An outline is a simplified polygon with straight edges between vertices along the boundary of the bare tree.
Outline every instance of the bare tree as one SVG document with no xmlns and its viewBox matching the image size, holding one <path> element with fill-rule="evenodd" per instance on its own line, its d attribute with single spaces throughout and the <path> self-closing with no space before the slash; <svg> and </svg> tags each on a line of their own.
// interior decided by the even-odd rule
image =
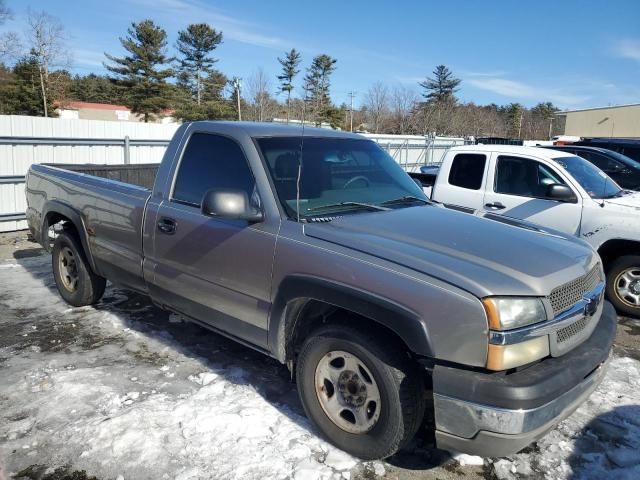
<svg viewBox="0 0 640 480">
<path fill-rule="evenodd" d="M 254 115 L 253 114 L 254 119 L 261 122 L 265 120 L 273 102 L 269 92 L 271 88 L 271 83 L 264 71 L 262 67 L 260 67 L 252 74 L 247 83 L 247 92 Z"/>
<path fill-rule="evenodd" d="M 365 96 L 365 102 L 371 121 L 371 126 L 374 133 L 379 133 L 381 128 L 389 113 L 388 100 L 389 99 L 388 88 L 382 82 L 375 82 L 368 90 Z"/>
<path fill-rule="evenodd" d="M 406 134 L 410 132 L 411 128 L 411 117 L 416 105 L 418 101 L 418 97 L 415 91 L 403 85 L 399 85 L 394 88 L 391 97 L 391 103 L 393 127 L 392 126 L 393 133 L 400 134 Z"/>
<path fill-rule="evenodd" d="M 64 28 L 58 20 L 45 12 L 28 12 L 28 29 L 26 33 L 30 50 L 30 55 L 36 63 L 38 68 L 39 81 L 43 104 L 44 116 L 48 117 L 48 109 L 50 86 L 50 71 L 54 68 L 68 68 L 71 62 L 69 53 L 66 47 Z"/>
<path fill-rule="evenodd" d="M 21 44 L 17 33 L 11 31 L 0 34 L 0 62 L 4 59 L 14 57 L 18 55 L 21 48 Z M 13 15 L 10 9 L 5 4 L 4 0 L 0 0 L 0 26 L 13 18 Z"/>
</svg>

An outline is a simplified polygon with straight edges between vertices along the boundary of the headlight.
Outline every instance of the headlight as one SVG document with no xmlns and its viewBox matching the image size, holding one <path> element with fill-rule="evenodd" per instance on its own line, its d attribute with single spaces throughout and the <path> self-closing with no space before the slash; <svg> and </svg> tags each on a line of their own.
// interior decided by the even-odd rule
<svg viewBox="0 0 640 480">
<path fill-rule="evenodd" d="M 489 323 L 489 327 L 493 330 L 507 330 L 525 326 L 544 321 L 547 319 L 545 310 L 541 299 L 535 298 L 501 297 L 489 297 L 482 300 L 484 306 L 486 311 Z"/>
</svg>

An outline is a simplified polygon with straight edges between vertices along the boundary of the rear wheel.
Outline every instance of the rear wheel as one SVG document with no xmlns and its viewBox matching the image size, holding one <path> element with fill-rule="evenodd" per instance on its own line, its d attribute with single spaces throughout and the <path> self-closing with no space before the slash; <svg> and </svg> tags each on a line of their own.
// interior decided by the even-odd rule
<svg viewBox="0 0 640 480">
<path fill-rule="evenodd" d="M 363 459 L 379 459 L 391 456 L 412 439 L 420 425 L 424 414 L 425 400 L 424 388 L 420 371 L 401 349 L 351 328 L 338 325 L 330 325 L 320 329 L 306 340 L 299 355 L 296 370 L 298 390 L 306 413 L 326 439 L 346 452 Z"/>
<path fill-rule="evenodd" d="M 610 266 L 607 277 L 607 295 L 618 311 L 627 315 L 635 317 L 640 317 L 640 256 L 634 255 L 627 255 L 616 259 Z"/>
<path fill-rule="evenodd" d="M 55 282 L 61 297 L 68 303 L 74 306 L 84 306 L 96 303 L 103 295 L 106 285 L 106 280 L 93 272 L 76 238 L 70 232 L 64 232 L 56 237 L 52 254 L 52 263 Z"/>
</svg>

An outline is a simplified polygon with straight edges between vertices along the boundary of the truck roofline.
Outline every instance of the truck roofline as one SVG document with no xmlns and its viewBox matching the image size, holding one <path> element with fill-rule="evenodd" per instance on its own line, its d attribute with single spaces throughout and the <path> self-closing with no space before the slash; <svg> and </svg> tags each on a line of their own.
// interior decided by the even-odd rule
<svg viewBox="0 0 640 480">
<path fill-rule="evenodd" d="M 575 156 L 574 154 L 557 150 L 554 150 L 537 147 L 506 145 L 485 145 L 481 144 L 479 145 L 455 146 L 450 148 L 450 151 L 454 151 L 468 152 L 472 151 L 485 152 L 492 152 L 508 154 L 534 156 L 553 160 L 553 159 L 562 157 Z"/>
</svg>

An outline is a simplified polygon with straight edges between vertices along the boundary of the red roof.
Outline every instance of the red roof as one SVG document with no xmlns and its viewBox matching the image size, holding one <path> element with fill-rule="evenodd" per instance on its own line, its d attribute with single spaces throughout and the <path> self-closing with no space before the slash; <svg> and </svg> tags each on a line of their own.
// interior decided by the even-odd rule
<svg viewBox="0 0 640 480">
<path fill-rule="evenodd" d="M 111 110 L 117 110 L 130 111 L 130 109 L 123 105 L 119 105 L 96 103 L 91 102 L 73 101 L 65 101 L 63 102 L 57 102 L 56 106 L 60 108 L 69 109 L 88 109 Z"/>
</svg>

